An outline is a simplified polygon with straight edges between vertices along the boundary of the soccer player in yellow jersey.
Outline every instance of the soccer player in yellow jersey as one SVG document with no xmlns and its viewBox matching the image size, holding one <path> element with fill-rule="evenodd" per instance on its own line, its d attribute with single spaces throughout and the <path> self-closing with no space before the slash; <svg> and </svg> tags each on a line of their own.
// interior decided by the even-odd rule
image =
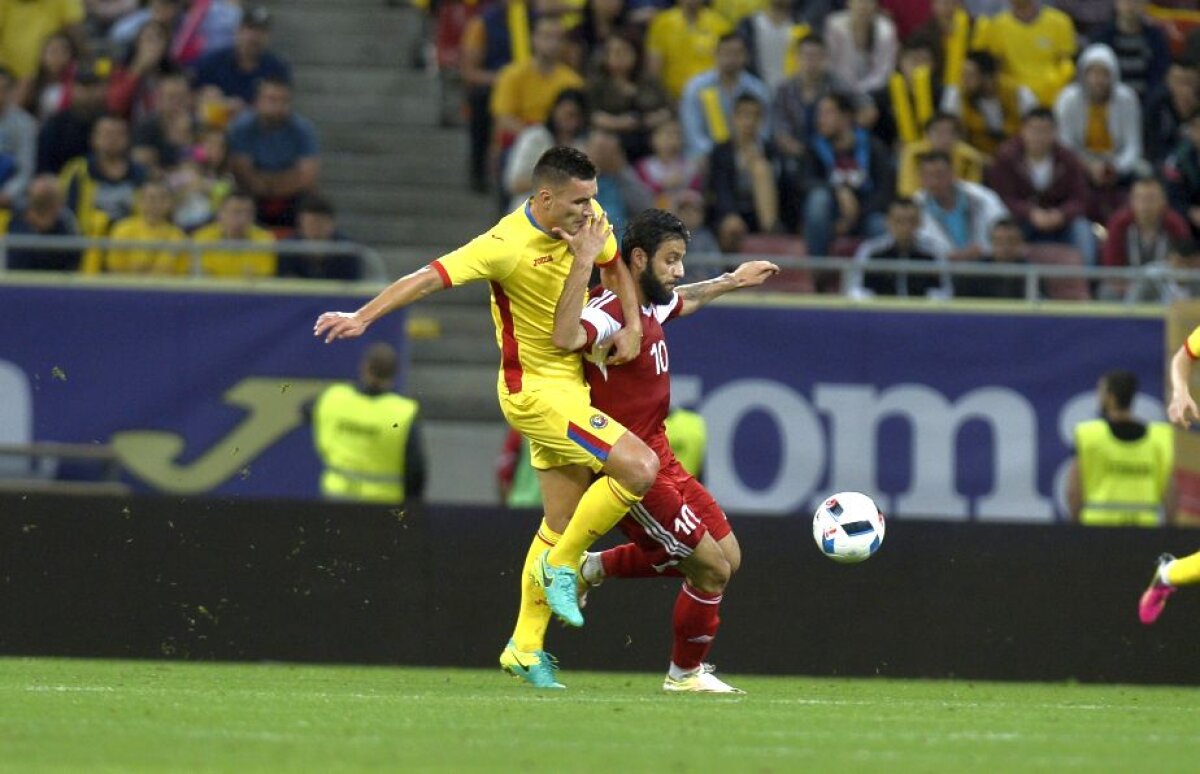
<svg viewBox="0 0 1200 774">
<path fill-rule="evenodd" d="M 1200 584 L 1200 551 L 1179 559 L 1169 554 L 1160 556 L 1156 570 L 1149 586 L 1143 594 L 1139 603 L 1139 617 L 1142 623 L 1148 625 L 1156 621 L 1177 586 Z M 1190 393 L 1190 378 L 1193 364 L 1200 356 L 1200 326 L 1192 331 L 1171 361 L 1170 376 L 1172 394 L 1168 409 L 1168 417 L 1170 421 L 1186 429 L 1195 421 L 1200 420 L 1200 411 Z"/>
<path fill-rule="evenodd" d="M 559 309 L 565 279 L 573 264 L 583 261 L 599 266 L 603 282 L 618 292 L 626 318 L 640 322 L 615 342 L 611 362 L 626 363 L 640 352 L 642 332 L 635 288 L 604 215 L 594 201 L 597 188 L 595 167 L 585 155 L 573 148 L 555 147 L 544 153 L 533 169 L 533 197 L 473 241 L 395 282 L 354 313 L 330 312 L 319 316 L 313 332 L 329 341 L 361 335 L 375 319 L 443 289 L 477 280 L 488 280 L 491 290 L 491 309 L 502 360 L 498 382 L 501 409 L 510 425 L 529 439 L 532 463 L 538 474 L 546 514 L 528 553 L 522 575 L 521 607 L 513 636 L 499 658 L 503 668 L 537 687 L 560 688 L 553 659 L 542 650 L 551 611 L 572 626 L 582 625 L 576 589 L 578 568 L 588 547 L 616 524 L 652 485 L 659 468 L 658 458 L 648 446 L 610 417 L 592 407 L 579 356 L 553 340 L 556 315 L 578 318 L 583 307 Z"/>
</svg>

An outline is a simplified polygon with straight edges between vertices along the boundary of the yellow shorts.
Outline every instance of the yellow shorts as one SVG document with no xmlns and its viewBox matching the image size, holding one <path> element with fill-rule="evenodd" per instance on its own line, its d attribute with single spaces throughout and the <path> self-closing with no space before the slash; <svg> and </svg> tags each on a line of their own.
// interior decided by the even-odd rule
<svg viewBox="0 0 1200 774">
<path fill-rule="evenodd" d="M 528 385 L 519 393 L 500 396 L 501 409 L 509 424 L 529 440 L 532 466 L 540 470 L 570 465 L 586 466 L 597 473 L 601 470 L 614 444 L 626 432 L 626 428 L 604 413 L 590 405 L 590 394 L 586 386 Z"/>
</svg>

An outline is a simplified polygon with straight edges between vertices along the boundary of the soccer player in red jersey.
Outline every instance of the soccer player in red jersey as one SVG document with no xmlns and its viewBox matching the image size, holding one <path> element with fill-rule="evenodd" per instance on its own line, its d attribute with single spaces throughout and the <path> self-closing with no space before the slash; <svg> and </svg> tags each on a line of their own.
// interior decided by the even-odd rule
<svg viewBox="0 0 1200 774">
<path fill-rule="evenodd" d="M 739 545 L 723 512 L 707 489 L 683 469 L 672 453 L 663 424 L 670 408 L 670 361 L 662 324 L 694 312 L 717 297 L 736 289 L 760 285 L 779 270 L 773 262 L 751 261 L 715 279 L 676 287 L 681 279 L 689 232 L 678 218 L 663 210 L 648 210 L 633 218 L 622 239 L 621 252 L 636 283 L 643 335 L 640 353 L 625 365 L 606 364 L 608 342 L 626 325 L 618 297 L 606 288 L 593 289 L 582 315 L 559 314 L 555 322 L 555 340 L 585 352 L 585 376 L 590 384 L 593 404 L 641 438 L 659 456 L 660 468 L 651 490 L 619 523 L 630 542 L 601 553 L 588 553 L 581 571 L 584 582 L 594 586 L 607 577 L 654 577 L 666 574 L 684 576 L 673 614 L 674 644 L 664 690 L 676 692 L 741 693 L 716 677 L 704 662 L 719 626 L 719 606 L 727 583 L 742 561 Z M 581 268 L 567 275 L 559 310 L 580 309 L 588 277 Z"/>
</svg>

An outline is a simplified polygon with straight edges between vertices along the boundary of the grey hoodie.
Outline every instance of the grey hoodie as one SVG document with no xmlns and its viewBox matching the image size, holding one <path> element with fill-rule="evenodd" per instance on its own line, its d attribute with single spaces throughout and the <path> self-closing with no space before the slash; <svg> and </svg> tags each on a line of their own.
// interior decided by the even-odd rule
<svg viewBox="0 0 1200 774">
<path fill-rule="evenodd" d="M 1108 45 L 1094 44 L 1087 47 L 1080 56 L 1077 64 L 1078 80 L 1064 88 L 1055 102 L 1054 110 L 1057 120 L 1060 141 L 1086 159 L 1110 161 L 1120 175 L 1132 174 L 1141 161 L 1143 153 L 1141 107 L 1135 92 L 1120 81 L 1120 73 L 1116 55 Z M 1088 120 L 1088 99 L 1082 81 L 1087 70 L 1092 64 L 1107 67 L 1113 78 L 1113 86 L 1108 107 L 1108 129 L 1113 142 L 1113 151 L 1108 154 L 1092 154 L 1085 149 L 1085 137 Z"/>
</svg>

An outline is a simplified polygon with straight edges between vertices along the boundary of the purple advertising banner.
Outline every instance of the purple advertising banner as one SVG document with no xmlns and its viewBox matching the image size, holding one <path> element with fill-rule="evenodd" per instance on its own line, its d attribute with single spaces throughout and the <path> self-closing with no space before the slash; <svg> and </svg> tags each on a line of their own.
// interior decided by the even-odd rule
<svg viewBox="0 0 1200 774">
<path fill-rule="evenodd" d="M 380 321 L 363 339 L 326 346 L 312 336 L 312 324 L 322 311 L 355 309 L 364 296 L 216 290 L 0 285 L 0 443 L 56 442 L 112 444 L 136 489 L 162 492 L 297 497 L 316 497 L 319 470 L 304 409 L 330 381 L 353 380 L 365 345 L 384 340 L 403 349 L 404 316 L 396 313 Z M 8 474 L 24 460 L 4 459 Z"/>
<path fill-rule="evenodd" d="M 1049 522 L 1063 518 L 1062 493 L 1075 423 L 1097 416 L 1096 383 L 1104 372 L 1118 368 L 1134 371 L 1141 381 L 1135 409 L 1145 419 L 1163 418 L 1164 324 L 1160 317 L 924 310 L 906 311 L 716 306 L 670 325 L 667 330 L 675 403 L 696 408 L 707 418 L 709 430 L 706 482 L 728 512 L 780 514 L 811 511 L 828 494 L 849 490 L 870 493 L 888 515 L 942 519 Z"/>
</svg>

